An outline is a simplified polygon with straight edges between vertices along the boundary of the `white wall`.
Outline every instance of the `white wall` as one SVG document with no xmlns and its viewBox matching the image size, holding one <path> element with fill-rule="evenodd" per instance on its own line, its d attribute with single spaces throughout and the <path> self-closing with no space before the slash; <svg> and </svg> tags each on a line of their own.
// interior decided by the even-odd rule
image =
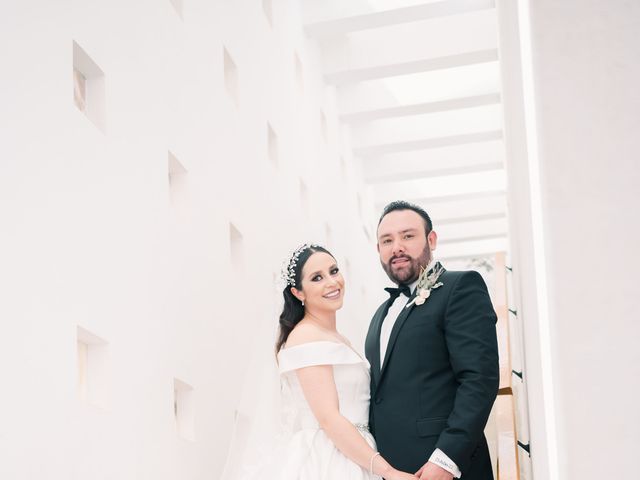
<svg viewBox="0 0 640 480">
<path fill-rule="evenodd" d="M 374 246 L 364 233 L 372 221 L 370 192 L 363 186 L 361 168 L 350 157 L 349 139 L 338 127 L 333 91 L 322 84 L 317 47 L 303 37 L 297 1 L 273 1 L 273 28 L 258 1 L 183 1 L 182 19 L 169 0 L 121 1 L 28 2 L 5 5 L 0 22 L 0 130 L 3 136 L 0 163 L 0 292 L 0 370 L 4 384 L 0 412 L 0 478 L 211 479 L 221 475 L 233 429 L 235 412 L 242 401 L 252 406 L 248 370 L 256 352 L 271 348 L 279 298 L 272 281 L 283 257 L 301 241 L 326 241 L 325 222 L 332 228 L 328 244 L 344 266 L 348 258 L 347 303 L 340 318 L 343 331 L 361 347 L 367 322 L 382 292 L 378 292 L 379 266 Z M 98 129 L 73 103 L 72 48 L 74 40 L 104 72 L 105 129 Z M 107 341 L 105 388 L 99 407 L 79 400 L 77 392 L 77 326 Z M 173 407 L 174 377 L 194 387 L 195 442 L 177 436 Z M 238 68 L 237 103 L 232 100 L 224 84 L 223 47 Z M 167 166 L 169 149 L 188 171 L 169 187 Z M 267 121 L 278 135 L 279 165 L 274 167 L 267 154 Z M 231 262 L 230 221 L 243 236 L 235 264 Z M 300 206 L 299 180 L 308 187 L 308 213 Z M 296 78 L 294 52 L 302 63 L 303 87 Z M 321 131 L 321 110 L 327 121 L 327 141 Z"/>
<path fill-rule="evenodd" d="M 638 449 L 640 354 L 636 346 L 640 336 L 636 308 L 636 273 L 640 264 L 636 246 L 640 238 L 640 223 L 635 211 L 640 174 L 637 152 L 640 148 L 640 93 L 640 45 L 636 39 L 640 23 L 640 5 L 635 2 L 595 0 L 558 2 L 545 0 L 519 3 L 529 7 L 530 33 L 522 31 L 524 43 L 530 44 L 531 60 L 525 59 L 525 76 L 531 74 L 523 92 L 505 85 L 505 107 L 531 95 L 528 124 L 530 135 L 534 119 L 538 137 L 525 139 L 520 128 L 517 108 L 506 115 L 507 127 L 510 204 L 515 265 L 519 269 L 520 303 L 525 339 L 525 377 L 528 381 L 533 472 L 535 479 L 593 479 L 635 475 Z M 536 254 L 541 247 L 546 253 L 543 263 L 536 265 Z"/>
<path fill-rule="evenodd" d="M 640 132 L 640 44 L 637 40 L 640 26 L 640 6 L 637 2 L 593 0 L 587 2 L 574 0 L 569 2 L 532 2 L 532 40 L 539 118 L 542 195 L 545 222 L 550 316 L 552 320 L 559 428 L 559 453 L 561 478 L 595 479 L 613 475 L 633 475 L 637 468 L 636 453 L 640 447 L 637 431 L 640 420 L 639 404 L 640 352 L 637 347 L 640 330 L 638 323 L 636 273 L 640 266 L 637 246 L 640 239 L 640 222 L 634 206 L 638 201 Z M 610 461 L 616 458 L 612 471 Z"/>
</svg>

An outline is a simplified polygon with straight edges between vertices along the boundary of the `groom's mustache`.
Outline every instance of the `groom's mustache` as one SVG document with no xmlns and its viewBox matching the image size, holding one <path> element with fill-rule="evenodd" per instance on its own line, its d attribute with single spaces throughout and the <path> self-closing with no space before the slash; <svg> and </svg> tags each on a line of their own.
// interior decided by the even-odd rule
<svg viewBox="0 0 640 480">
<path fill-rule="evenodd" d="M 411 257 L 407 255 L 402 255 L 398 256 L 394 256 L 390 258 L 389 263 L 390 264 L 392 264 L 394 260 L 403 259 L 409 260 L 409 261 L 413 260 L 412 257 Z"/>
</svg>

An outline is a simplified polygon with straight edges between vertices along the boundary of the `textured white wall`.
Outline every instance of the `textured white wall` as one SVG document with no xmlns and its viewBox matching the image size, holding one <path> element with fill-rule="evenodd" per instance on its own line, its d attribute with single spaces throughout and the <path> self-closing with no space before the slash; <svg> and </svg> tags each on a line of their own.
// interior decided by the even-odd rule
<svg viewBox="0 0 640 480">
<path fill-rule="evenodd" d="M 640 167 L 637 161 L 640 100 L 640 45 L 636 40 L 640 22 L 640 6 L 637 2 L 596 0 L 559 2 L 539 0 L 518 2 L 529 7 L 530 35 L 524 32 L 526 42 L 530 42 L 532 89 L 525 85 L 524 97 L 533 94 L 530 113 L 536 111 L 537 136 L 527 149 L 518 110 L 512 100 L 521 100 L 516 78 L 504 83 L 507 128 L 510 204 L 515 265 L 520 287 L 519 310 L 525 336 L 525 377 L 528 381 L 533 472 L 534 479 L 594 479 L 636 475 L 636 453 L 640 445 L 637 435 L 640 364 L 637 341 L 640 336 L 636 308 L 636 272 L 640 266 L 637 245 L 640 238 L 640 224 L 634 211 L 640 179 Z M 536 249 L 542 247 L 547 254 L 542 265 L 536 263 Z M 502 19 L 502 33 L 509 33 Z"/>
<path fill-rule="evenodd" d="M 2 134 L 0 189 L 1 236 L 0 369 L 4 385 L 0 409 L 0 479 L 55 479 L 213 479 L 221 475 L 232 434 L 236 409 L 250 413 L 259 400 L 251 395 L 255 372 L 247 368 L 271 346 L 279 298 L 272 281 L 283 257 L 302 240 L 326 240 L 325 223 L 330 225 L 330 244 L 347 272 L 347 303 L 341 314 L 341 329 L 361 347 L 368 318 L 378 301 L 381 275 L 375 248 L 364 232 L 374 221 L 369 191 L 363 186 L 360 166 L 350 158 L 349 139 L 338 127 L 333 91 L 322 85 L 317 48 L 303 37 L 298 3 L 273 0 L 273 28 L 268 22 L 260 1 L 184 1 L 182 19 L 169 0 L 121 1 L 23 2 L 4 7 L 0 31 L 0 130 Z M 78 325 L 107 341 L 105 409 L 78 400 L 76 332 Z M 105 73 L 105 130 L 98 129 L 73 103 L 72 48 L 74 40 Z M 195 442 L 177 436 L 173 410 L 174 377 L 194 387 Z M 224 82 L 223 48 L 237 67 L 237 104 L 230 98 Z M 242 269 L 231 264 L 230 221 L 242 235 Z M 167 159 L 169 149 L 188 171 L 169 187 Z M 278 136 L 279 163 L 276 168 L 268 158 L 267 121 Z M 308 213 L 300 206 L 300 179 L 308 188 Z M 296 80 L 295 53 L 302 64 L 303 86 Z M 324 140 L 321 111 L 328 123 Z"/>
<path fill-rule="evenodd" d="M 637 246 L 640 240 L 640 221 L 635 209 L 638 200 L 640 132 L 640 44 L 637 40 L 640 27 L 640 5 L 636 2 L 599 0 L 558 2 L 546 1 L 531 2 L 533 62 L 537 88 L 542 196 L 546 237 L 549 301 L 556 380 L 560 478 L 594 479 L 619 475 L 634 475 L 637 470 L 636 453 L 640 447 L 637 431 L 640 415 L 637 407 L 640 394 L 640 351 L 637 347 L 640 330 L 638 323 L 636 273 L 640 267 Z"/>
</svg>

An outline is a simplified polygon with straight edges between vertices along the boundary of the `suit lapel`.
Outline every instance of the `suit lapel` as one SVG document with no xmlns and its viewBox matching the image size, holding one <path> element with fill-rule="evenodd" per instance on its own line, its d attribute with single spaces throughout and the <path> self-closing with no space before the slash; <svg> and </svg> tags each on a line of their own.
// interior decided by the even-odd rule
<svg viewBox="0 0 640 480">
<path fill-rule="evenodd" d="M 404 323 L 415 306 L 415 302 L 411 306 L 405 307 L 399 315 L 392 329 L 386 351 L 383 364 L 380 372 L 378 381 L 381 381 L 385 371 L 386 366 L 389 362 L 393 349 L 399 333 Z M 407 303 L 410 303 L 416 295 L 415 291 Z M 378 333 L 378 346 L 379 344 L 379 335 Z M 378 355 L 378 362 L 379 360 L 379 353 Z"/>
<path fill-rule="evenodd" d="M 411 306 L 403 308 L 394 325 L 391 332 L 385 356 L 384 363 L 380 369 L 380 357 L 379 353 L 380 347 L 380 333 L 383 319 L 380 314 L 380 309 L 377 313 L 375 320 L 377 320 L 378 324 L 375 331 L 375 336 L 376 348 L 374 353 L 376 361 L 376 366 L 375 370 L 372 363 L 372 368 L 374 372 L 375 384 L 379 385 L 382 380 L 386 367 L 389 362 L 399 333 L 408 317 L 416 306 L 414 302 Z M 417 294 L 417 288 L 416 288 L 407 303 L 411 303 Z M 433 268 L 440 266 L 441 268 L 440 262 L 436 262 Z M 446 269 L 442 268 L 442 274 L 446 274 Z"/>
<path fill-rule="evenodd" d="M 378 384 L 380 377 L 380 333 L 384 315 L 387 310 L 385 309 L 386 303 L 378 309 L 371 322 L 365 345 L 366 355 L 370 361 L 372 377 L 376 386 Z"/>
</svg>

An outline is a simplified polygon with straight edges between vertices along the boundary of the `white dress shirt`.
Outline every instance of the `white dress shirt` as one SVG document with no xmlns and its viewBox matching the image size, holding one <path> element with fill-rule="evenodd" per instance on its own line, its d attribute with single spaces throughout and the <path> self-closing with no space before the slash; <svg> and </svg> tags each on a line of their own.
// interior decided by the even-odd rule
<svg viewBox="0 0 640 480">
<path fill-rule="evenodd" d="M 391 332 L 396 321 L 402 311 L 406 306 L 409 300 L 404 294 L 400 294 L 389 308 L 381 328 L 380 339 L 380 369 L 384 365 L 384 361 L 390 337 Z M 455 463 L 440 449 L 436 449 L 429 458 L 429 462 L 433 463 L 446 470 L 457 478 L 461 478 L 461 472 Z M 418 279 L 409 285 L 412 294 L 417 286 Z M 432 260 L 427 267 L 427 271 L 431 269 L 435 263 L 435 260 Z"/>
<path fill-rule="evenodd" d="M 382 324 L 380 336 L 380 367 L 384 366 L 384 361 L 390 337 L 391 332 L 396 321 L 402 311 L 406 306 L 410 298 L 401 293 L 389 308 L 386 316 Z M 409 285 L 410 291 L 413 292 L 418 282 L 417 280 Z"/>
</svg>

